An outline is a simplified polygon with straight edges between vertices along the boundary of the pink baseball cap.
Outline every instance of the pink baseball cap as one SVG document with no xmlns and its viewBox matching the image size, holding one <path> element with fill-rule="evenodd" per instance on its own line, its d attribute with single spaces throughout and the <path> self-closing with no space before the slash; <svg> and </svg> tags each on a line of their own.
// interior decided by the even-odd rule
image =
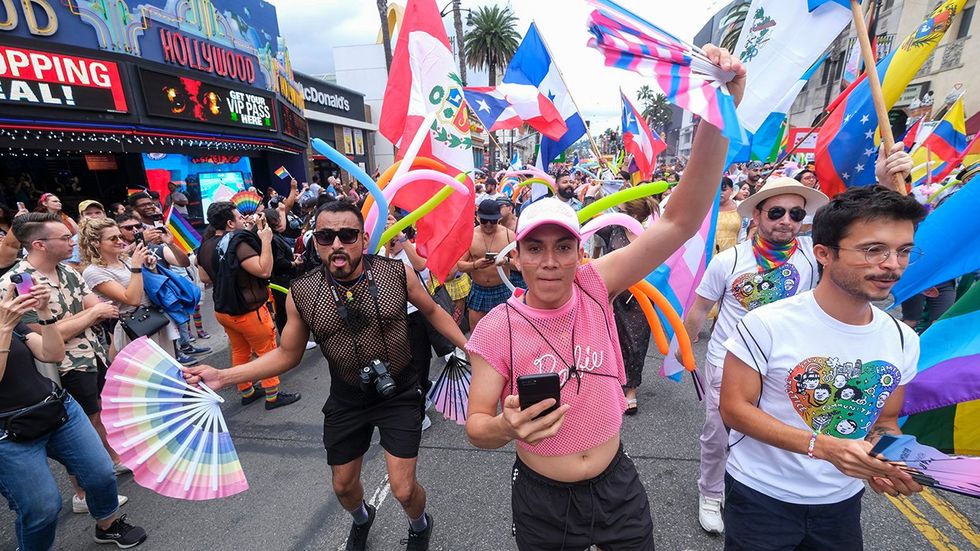
<svg viewBox="0 0 980 551">
<path fill-rule="evenodd" d="M 576 212 L 566 203 L 556 198 L 548 197 L 534 202 L 524 208 L 520 213 L 518 220 L 516 237 L 517 241 L 524 239 L 530 232 L 543 225 L 553 224 L 565 228 L 577 237 L 580 237 L 580 226 Z"/>
</svg>

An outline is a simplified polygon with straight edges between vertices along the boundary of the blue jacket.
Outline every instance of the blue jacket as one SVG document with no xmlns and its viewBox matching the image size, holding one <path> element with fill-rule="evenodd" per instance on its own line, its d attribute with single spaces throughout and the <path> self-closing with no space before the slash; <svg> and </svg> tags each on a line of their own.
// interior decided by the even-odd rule
<svg viewBox="0 0 980 551">
<path fill-rule="evenodd" d="M 144 291 L 151 302 L 163 309 L 166 314 L 179 324 L 185 323 L 192 317 L 201 297 L 201 290 L 188 278 L 177 274 L 168 269 L 158 265 L 156 273 L 150 271 L 144 267 L 143 271 Z"/>
</svg>

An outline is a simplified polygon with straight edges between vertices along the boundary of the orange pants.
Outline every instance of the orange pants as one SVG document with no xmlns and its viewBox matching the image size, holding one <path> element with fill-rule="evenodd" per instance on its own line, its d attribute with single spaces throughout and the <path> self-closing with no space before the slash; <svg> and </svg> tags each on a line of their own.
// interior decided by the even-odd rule
<svg viewBox="0 0 980 551">
<path fill-rule="evenodd" d="M 231 357 L 232 367 L 244 364 L 251 360 L 253 352 L 257 357 L 263 355 L 276 348 L 276 330 L 274 322 L 267 307 L 263 306 L 256 310 L 242 315 L 232 315 L 216 312 L 216 319 L 224 328 L 228 337 L 231 348 Z M 268 389 L 278 387 L 280 381 L 278 377 L 273 377 L 261 380 L 261 388 Z M 239 391 L 246 391 L 252 386 L 252 382 L 238 384 Z"/>
</svg>

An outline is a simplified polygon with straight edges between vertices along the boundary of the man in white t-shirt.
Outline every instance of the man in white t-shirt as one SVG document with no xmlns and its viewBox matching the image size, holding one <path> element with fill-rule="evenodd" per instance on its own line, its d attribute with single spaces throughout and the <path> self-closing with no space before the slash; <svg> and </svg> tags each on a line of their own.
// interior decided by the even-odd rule
<svg viewBox="0 0 980 551">
<path fill-rule="evenodd" d="M 725 530 L 721 512 L 724 490 L 724 474 L 727 455 L 728 435 L 717 409 L 725 354 L 724 342 L 729 338 L 736 323 L 757 307 L 810 290 L 816 285 L 818 267 L 813 255 L 812 242 L 808 237 L 798 237 L 804 217 L 812 214 L 829 200 L 822 192 L 806 187 L 792 178 L 771 178 L 761 190 L 738 205 L 739 216 L 752 219 L 757 230 L 753 239 L 744 241 L 712 258 L 696 291 L 696 300 L 685 316 L 685 325 L 689 335 L 697 335 L 710 311 L 716 304 L 720 304 L 717 321 L 709 345 L 705 364 L 702 370 L 706 384 L 705 401 L 706 413 L 700 440 L 699 523 L 706 532 L 720 534 Z"/>
<path fill-rule="evenodd" d="M 878 493 L 909 495 L 923 489 L 898 467 L 868 454 L 882 434 L 900 434 L 897 421 L 903 402 L 905 385 L 915 376 L 920 346 L 916 333 L 870 303 L 886 298 L 908 265 L 922 253 L 913 244 L 915 228 L 926 212 L 914 199 L 879 186 L 854 188 L 841 194 L 816 213 L 813 228 L 813 252 L 820 265 L 820 281 L 816 289 L 752 310 L 737 324 L 727 342 L 719 413 L 731 429 L 724 511 L 727 550 L 825 549 L 862 550 L 863 544 L 860 517 L 864 479 Z"/>
</svg>

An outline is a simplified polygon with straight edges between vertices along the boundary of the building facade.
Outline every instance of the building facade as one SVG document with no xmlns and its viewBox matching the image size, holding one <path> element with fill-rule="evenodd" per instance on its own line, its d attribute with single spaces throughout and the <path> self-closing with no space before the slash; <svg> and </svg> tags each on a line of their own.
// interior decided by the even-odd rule
<svg viewBox="0 0 980 551">
<path fill-rule="evenodd" d="M 4 201 L 28 203 L 28 209 L 42 192 L 57 192 L 70 213 L 79 200 L 124 201 L 130 188 L 146 188 L 160 192 L 164 200 L 171 181 L 184 188 L 191 200 L 190 217 L 201 221 L 209 203 L 250 187 L 288 186 L 273 174 L 282 165 L 296 178 L 305 178 L 306 123 L 302 114 L 305 99 L 291 72 L 288 52 L 279 34 L 275 8 L 262 0 L 144 0 L 138 7 L 121 0 L 88 3 L 34 0 L 20 3 L 6 2 L 6 23 L 0 27 L 0 176 Z"/>
</svg>

